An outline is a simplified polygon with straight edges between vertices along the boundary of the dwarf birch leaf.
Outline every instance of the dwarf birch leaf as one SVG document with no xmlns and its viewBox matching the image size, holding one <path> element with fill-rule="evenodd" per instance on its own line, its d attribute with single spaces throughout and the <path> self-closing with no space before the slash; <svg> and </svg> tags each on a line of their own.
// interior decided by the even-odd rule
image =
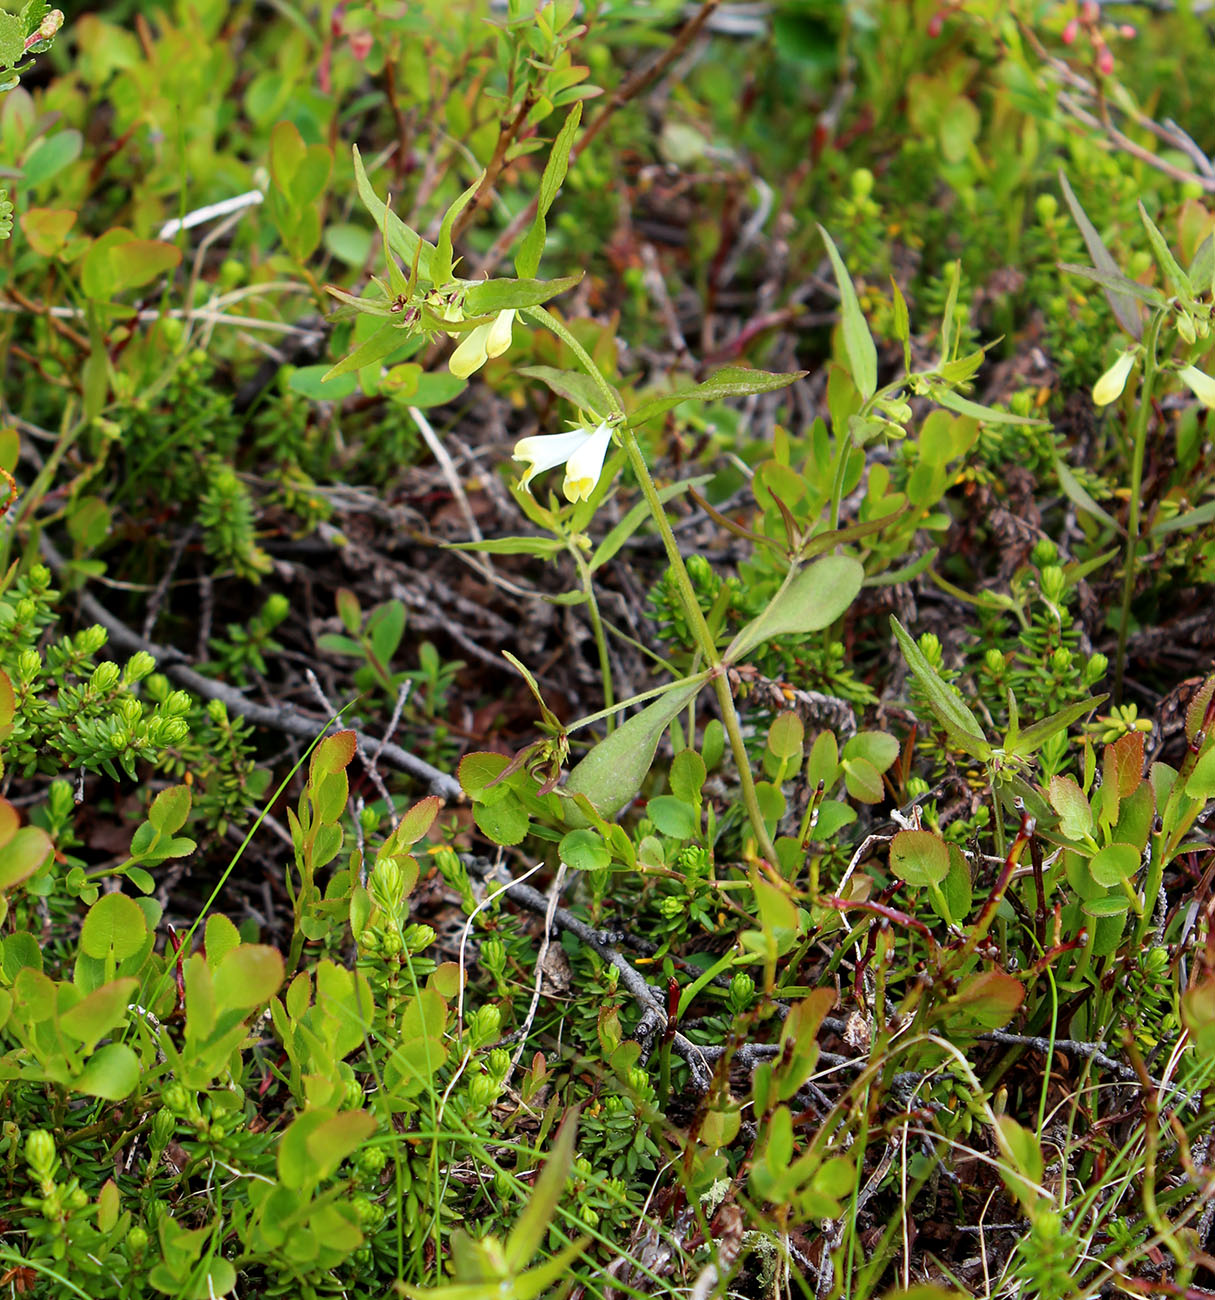
<svg viewBox="0 0 1215 1300">
<path fill-rule="evenodd" d="M 936 835 L 924 830 L 906 830 L 896 833 L 890 844 L 890 870 L 908 884 L 921 887 L 939 884 L 948 876 L 950 869 L 950 856 L 947 844 Z"/>
<path fill-rule="evenodd" d="M 132 1049 L 124 1044 L 110 1042 L 92 1054 L 80 1075 L 71 1082 L 73 1090 L 109 1101 L 119 1101 L 129 1096 L 138 1084 L 141 1076 L 141 1067 L 138 1058 Z"/>
</svg>

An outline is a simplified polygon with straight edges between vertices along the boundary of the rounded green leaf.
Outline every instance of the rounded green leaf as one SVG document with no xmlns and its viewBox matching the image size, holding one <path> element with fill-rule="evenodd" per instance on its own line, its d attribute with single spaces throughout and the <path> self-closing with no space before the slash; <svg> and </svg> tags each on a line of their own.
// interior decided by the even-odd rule
<svg viewBox="0 0 1215 1300">
<path fill-rule="evenodd" d="M 914 886 L 927 886 L 941 883 L 950 872 L 950 857 L 948 847 L 944 841 L 930 832 L 922 830 L 904 830 L 895 835 L 890 846 L 890 870 L 900 879 Z"/>
<path fill-rule="evenodd" d="M 880 773 L 889 769 L 897 759 L 900 751 L 900 745 L 896 737 L 883 731 L 861 731 L 847 741 L 843 750 L 844 759 L 863 758 Z"/>
<path fill-rule="evenodd" d="M 1106 895 L 1082 901 L 1082 909 L 1085 915 L 1097 920 L 1122 914 L 1128 910 L 1129 902 L 1124 893 Z"/>
<path fill-rule="evenodd" d="M 119 1101 L 130 1095 L 139 1083 L 141 1068 L 138 1058 L 131 1048 L 122 1043 L 108 1043 L 92 1054 L 80 1075 L 71 1082 L 72 1090 L 111 1101 Z"/>
<path fill-rule="evenodd" d="M 276 949 L 263 945 L 243 945 L 225 955 L 214 973 L 214 995 L 217 1009 L 237 1008 L 244 1009 L 255 1007 L 269 1000 L 279 988 L 284 974 L 283 958 Z"/>
<path fill-rule="evenodd" d="M 601 836 L 595 831 L 588 829 L 576 829 L 566 833 L 559 846 L 559 855 L 562 862 L 576 870 L 603 869 L 610 865 L 611 855 Z"/>
<path fill-rule="evenodd" d="M 876 804 L 882 800 L 884 791 L 881 775 L 877 768 L 866 759 L 857 757 L 843 761 L 845 785 L 851 797 L 863 803 Z"/>
<path fill-rule="evenodd" d="M 147 934 L 146 920 L 142 911 L 134 900 L 120 893 L 106 894 L 91 907 L 83 923 L 80 940 L 81 951 L 87 956 L 99 959 L 111 958 L 121 960 L 137 952 L 143 944 Z"/>
<path fill-rule="evenodd" d="M 26 826 L 19 829 L 0 850 L 0 890 L 8 889 L 35 873 L 53 852 L 53 844 L 45 831 L 35 826 Z"/>
<path fill-rule="evenodd" d="M 768 731 L 767 745 L 772 754 L 779 759 L 800 759 L 805 732 L 804 724 L 794 711 L 786 711 L 779 714 L 772 723 Z"/>
<path fill-rule="evenodd" d="M 1106 887 L 1110 887 L 1131 879 L 1139 868 L 1141 859 L 1139 851 L 1133 845 L 1125 843 L 1112 843 L 1099 850 L 1089 862 L 1089 871 L 1095 882 Z"/>
<path fill-rule="evenodd" d="M 672 796 L 659 796 L 649 800 L 646 806 L 646 814 L 661 833 L 669 837 L 679 839 L 691 839 L 699 832 L 699 817 L 695 808 Z"/>
</svg>

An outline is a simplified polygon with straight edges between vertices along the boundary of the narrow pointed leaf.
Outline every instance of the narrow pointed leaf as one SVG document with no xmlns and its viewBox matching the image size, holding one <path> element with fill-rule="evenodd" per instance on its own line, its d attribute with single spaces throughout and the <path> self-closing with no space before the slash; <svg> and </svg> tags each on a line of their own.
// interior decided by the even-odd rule
<svg viewBox="0 0 1215 1300">
<path fill-rule="evenodd" d="M 485 176 L 485 172 L 481 172 L 473 183 L 453 201 L 443 218 L 435 253 L 432 258 L 432 275 L 434 283 L 438 285 L 446 284 L 451 280 L 453 272 L 453 257 L 452 234 L 455 221 L 477 193 Z"/>
<path fill-rule="evenodd" d="M 571 772 L 564 787 L 568 794 L 583 794 L 603 817 L 613 816 L 637 795 L 652 764 L 659 740 L 675 716 L 693 700 L 706 682 L 702 676 L 694 681 L 680 683 L 624 723 L 591 750 Z M 576 828 L 586 824 L 571 804 L 566 806 L 566 822 Z"/>
<path fill-rule="evenodd" d="M 1064 173 L 1060 171 L 1059 175 L 1062 192 L 1083 237 L 1095 268 L 1109 276 L 1120 277 L 1119 268 L 1077 199 Z M 1143 327 L 1141 318 L 1133 299 L 1125 289 L 1116 289 L 1106 286 L 1105 293 L 1115 316 L 1124 330 L 1134 339 L 1141 340 Z"/>
<path fill-rule="evenodd" d="M 1152 220 L 1141 200 L 1138 205 L 1140 217 L 1146 231 L 1159 267 L 1176 293 L 1188 298 L 1193 297 L 1193 287 L 1189 278 L 1175 259 L 1165 239 Z"/>
<path fill-rule="evenodd" d="M 527 1205 L 510 1234 L 504 1253 L 507 1266 L 517 1274 L 525 1269 L 540 1248 L 556 1215 L 557 1208 L 565 1192 L 565 1186 L 574 1155 L 577 1124 L 574 1116 L 561 1125 L 543 1169 L 536 1181 Z"/>
<path fill-rule="evenodd" d="M 818 227 L 832 264 L 840 294 L 844 342 L 854 382 L 863 399 L 872 398 L 877 386 L 877 358 L 876 347 L 858 300 L 852 281 L 845 264 L 829 234 L 820 223 Z"/>
<path fill-rule="evenodd" d="M 1069 706 L 1021 731 L 1014 742 L 1009 745 L 1009 752 L 1021 757 L 1027 757 L 1036 751 L 1047 740 L 1096 708 L 1109 697 L 1105 694 L 1093 696 Z"/>
<path fill-rule="evenodd" d="M 968 415 L 987 423 L 1019 425 L 1039 425 L 1049 424 L 1047 420 L 1024 417 L 987 407 L 970 400 L 948 388 L 938 385 L 931 385 L 931 397 L 940 405 L 959 414 Z"/>
<path fill-rule="evenodd" d="M 934 713 L 957 745 L 965 751 L 984 761 L 992 754 L 992 747 L 985 737 L 978 721 L 954 690 L 936 672 L 899 621 L 891 616 L 891 626 L 909 667 L 924 688 Z"/>
<path fill-rule="evenodd" d="M 819 560 L 802 570 L 794 579 L 753 622 L 741 630 L 723 656 L 726 662 L 737 663 L 765 641 L 778 636 L 803 634 L 828 627 L 847 610 L 859 592 L 864 578 L 864 568 L 855 558 L 848 556 L 830 556 Z"/>
<path fill-rule="evenodd" d="M 344 358 L 331 367 L 321 378 L 323 383 L 380 361 L 408 341 L 409 336 L 395 322 L 389 321 Z"/>
<path fill-rule="evenodd" d="M 1056 457 L 1056 472 L 1061 487 L 1066 495 L 1077 507 L 1119 533 L 1124 532 L 1120 524 L 1095 501 L 1061 458 Z"/>
<path fill-rule="evenodd" d="M 537 306 L 577 285 L 583 277 L 583 271 L 572 275 L 551 280 L 517 279 L 498 279 L 475 283 L 468 288 L 464 295 L 465 314 L 478 316 L 491 314 L 508 309 L 520 309 Z"/>
<path fill-rule="evenodd" d="M 779 390 L 804 376 L 807 372 L 776 373 L 730 365 L 715 371 L 705 382 L 643 400 L 631 414 L 631 424 L 638 425 L 690 399 L 709 401 L 727 397 L 748 395 Z"/>
<path fill-rule="evenodd" d="M 420 275 L 429 281 L 431 277 L 431 260 L 435 251 L 434 246 L 419 237 L 417 233 L 403 222 L 379 199 L 366 174 L 357 145 L 353 149 L 353 161 L 357 190 L 361 199 L 371 215 L 377 227 L 386 226 L 388 240 L 392 249 L 405 264 L 412 265 L 417 260 Z"/>
</svg>

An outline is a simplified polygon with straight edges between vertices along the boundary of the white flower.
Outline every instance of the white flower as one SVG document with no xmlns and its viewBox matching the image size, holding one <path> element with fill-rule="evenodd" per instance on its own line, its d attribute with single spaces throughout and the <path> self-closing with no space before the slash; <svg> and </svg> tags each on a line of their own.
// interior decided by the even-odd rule
<svg viewBox="0 0 1215 1300">
<path fill-rule="evenodd" d="M 492 321 L 484 323 L 463 334 L 460 342 L 450 358 L 449 369 L 457 377 L 466 378 L 482 366 L 488 358 L 499 356 L 510 346 L 515 309 L 500 311 Z"/>
<path fill-rule="evenodd" d="M 1215 409 L 1215 379 L 1193 366 L 1188 365 L 1178 371 L 1179 377 L 1205 406 Z"/>
<path fill-rule="evenodd" d="M 592 430 L 578 425 L 567 433 L 529 437 L 521 440 L 515 447 L 513 458 L 528 465 L 521 485 L 526 489 L 536 475 L 562 464 L 567 466 L 562 490 L 569 501 L 574 502 L 588 498 L 598 482 L 611 439 L 611 427 L 605 421 Z"/>
<path fill-rule="evenodd" d="M 1104 374 L 1095 383 L 1092 390 L 1092 398 L 1095 405 L 1100 406 L 1110 405 L 1123 393 L 1128 378 L 1136 360 L 1137 352 L 1134 348 L 1123 352 Z"/>
</svg>

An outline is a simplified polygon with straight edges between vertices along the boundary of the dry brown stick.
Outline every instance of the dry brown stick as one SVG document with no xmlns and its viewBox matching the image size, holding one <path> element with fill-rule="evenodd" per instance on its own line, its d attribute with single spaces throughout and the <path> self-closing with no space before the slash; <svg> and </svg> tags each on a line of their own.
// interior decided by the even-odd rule
<svg viewBox="0 0 1215 1300">
<path fill-rule="evenodd" d="M 310 716 L 288 705 L 272 707 L 257 704 L 226 684 L 204 676 L 189 665 L 184 654 L 174 648 L 162 646 L 145 639 L 107 610 L 93 597 L 83 592 L 77 597 L 83 613 L 106 629 L 115 644 L 130 651 L 143 651 L 151 655 L 166 674 L 181 686 L 204 698 L 220 700 L 229 711 L 257 725 L 265 726 L 302 739 L 313 740 L 333 725 L 333 721 Z M 376 752 L 399 769 L 427 783 L 430 792 L 448 800 L 463 799 L 461 788 L 455 779 L 397 745 L 352 728 L 363 753 Z M 55 572 L 61 572 L 66 562 L 44 532 L 39 539 L 43 557 Z"/>
<path fill-rule="evenodd" d="M 580 139 L 570 151 L 569 167 L 573 166 L 580 154 L 602 130 L 615 113 L 653 84 L 682 54 L 703 28 L 719 6 L 721 0 L 704 0 L 699 10 L 677 34 L 671 45 L 652 64 L 633 73 L 588 124 Z M 509 224 L 499 236 L 476 268 L 476 275 L 491 275 L 508 250 L 524 229 L 534 220 L 538 205 L 537 195 Z"/>
</svg>

